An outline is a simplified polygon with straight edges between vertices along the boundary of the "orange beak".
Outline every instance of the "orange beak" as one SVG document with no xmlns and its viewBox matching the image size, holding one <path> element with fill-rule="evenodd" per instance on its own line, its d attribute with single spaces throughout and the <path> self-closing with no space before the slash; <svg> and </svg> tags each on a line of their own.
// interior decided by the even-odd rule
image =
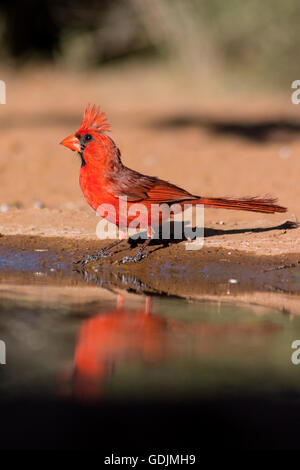
<svg viewBox="0 0 300 470">
<path fill-rule="evenodd" d="M 81 148 L 79 140 L 75 135 L 71 135 L 69 136 L 60 142 L 60 144 L 74 151 L 76 151 L 80 152 L 81 150 Z"/>
</svg>

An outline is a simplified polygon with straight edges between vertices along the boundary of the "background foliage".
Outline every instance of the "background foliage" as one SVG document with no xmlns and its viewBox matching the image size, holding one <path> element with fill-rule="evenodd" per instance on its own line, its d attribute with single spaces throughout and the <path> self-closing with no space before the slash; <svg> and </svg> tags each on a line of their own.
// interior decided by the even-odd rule
<svg viewBox="0 0 300 470">
<path fill-rule="evenodd" d="M 246 0 L 146 0 L 69 0 L 65 1 L 51 0 L 30 0 L 23 4 L 1 0 L 0 5 L 0 19 L 1 61 L 20 66 L 36 61 L 44 60 L 74 68 L 97 67 L 123 61 L 150 61 L 176 64 L 192 73 L 213 73 L 220 77 L 235 75 L 240 80 L 257 82 L 264 86 L 281 86 L 299 77 L 299 61 L 300 39 L 299 29 L 300 3 L 296 0 Z"/>
</svg>

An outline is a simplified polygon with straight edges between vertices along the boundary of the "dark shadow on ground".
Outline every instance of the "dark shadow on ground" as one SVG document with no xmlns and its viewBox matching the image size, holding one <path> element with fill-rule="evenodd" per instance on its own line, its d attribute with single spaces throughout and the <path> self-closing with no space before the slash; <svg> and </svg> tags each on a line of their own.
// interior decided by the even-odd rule
<svg viewBox="0 0 300 470">
<path fill-rule="evenodd" d="M 172 129 L 174 130 L 182 128 L 194 127 L 204 129 L 213 134 L 227 136 L 233 136 L 261 143 L 273 140 L 282 141 L 288 141 L 293 138 L 297 138 L 300 132 L 300 122 L 293 119 L 283 118 L 255 121 L 249 121 L 242 119 L 231 120 L 221 119 L 207 116 L 187 115 L 178 115 L 160 119 L 150 123 L 151 127 L 157 130 Z"/>
<path fill-rule="evenodd" d="M 269 120 L 251 121 L 240 119 L 233 120 L 219 119 L 217 117 L 190 115 L 179 115 L 158 119 L 146 124 L 155 130 L 175 130 L 193 127 L 205 130 L 214 135 L 238 137 L 249 141 L 262 143 L 274 140 L 281 142 L 287 142 L 300 136 L 300 121 L 286 118 Z M 1 129 L 14 128 L 29 128 L 55 126 L 67 126 L 74 127 L 78 126 L 81 120 L 81 113 L 76 114 L 68 113 L 49 112 L 34 114 L 30 113 L 26 114 L 17 114 L 14 116 L 1 116 L 0 121 Z"/>
<path fill-rule="evenodd" d="M 267 232 L 275 230 L 289 230 L 299 228 L 299 223 L 291 221 L 287 221 L 283 223 L 275 226 L 267 227 L 259 227 L 235 229 L 224 229 L 204 228 L 204 238 L 215 236 L 232 235 L 246 233 L 256 233 Z M 188 222 L 173 222 L 173 220 L 170 224 L 170 236 L 167 237 L 163 236 L 161 227 L 158 234 L 160 238 L 154 238 L 151 242 L 150 246 L 164 245 L 163 247 L 173 244 L 181 243 L 183 241 L 188 241 L 188 237 L 186 235 L 186 227 L 188 224 Z M 142 232 L 143 237 L 137 238 L 130 238 L 129 241 L 131 248 L 134 248 L 138 245 L 144 242 L 146 237 L 146 233 Z M 179 233 L 183 235 L 178 239 L 175 234 Z M 191 231 L 195 232 L 197 228 L 193 227 Z"/>
</svg>

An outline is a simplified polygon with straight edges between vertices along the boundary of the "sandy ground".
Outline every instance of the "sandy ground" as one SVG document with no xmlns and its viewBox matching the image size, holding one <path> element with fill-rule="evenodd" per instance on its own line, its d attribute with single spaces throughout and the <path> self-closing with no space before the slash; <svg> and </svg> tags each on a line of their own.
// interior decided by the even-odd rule
<svg viewBox="0 0 300 470">
<path fill-rule="evenodd" d="M 80 122 L 83 109 L 88 101 L 100 104 L 107 114 L 112 126 L 111 135 L 121 149 L 125 164 L 147 174 L 159 176 L 200 195 L 217 196 L 240 196 L 272 194 L 290 210 L 287 214 L 269 216 L 222 210 L 207 210 L 205 214 L 205 226 L 222 229 L 225 234 L 207 239 L 207 246 L 223 246 L 261 253 L 300 252 L 298 230 L 234 234 L 226 231 L 277 226 L 287 220 L 296 220 L 299 213 L 300 189 L 298 178 L 300 167 L 300 109 L 291 103 L 289 94 L 265 96 L 241 93 L 213 93 L 195 85 L 173 80 L 166 74 L 148 69 L 128 71 L 106 71 L 85 76 L 37 68 L 17 74 L 7 71 L 3 75 L 7 88 L 7 104 L 0 107 L 0 114 L 2 151 L 0 157 L 1 186 L 0 193 L 0 230 L 2 234 L 35 234 L 57 236 L 95 238 L 95 228 L 98 220 L 84 201 L 78 184 L 79 160 L 75 154 L 58 145 L 62 138 L 75 131 Z"/>
<path fill-rule="evenodd" d="M 121 150 L 124 163 L 144 173 L 161 177 L 200 195 L 211 196 L 262 196 L 268 194 L 278 197 L 281 204 L 289 208 L 287 214 L 266 215 L 224 210 L 205 210 L 206 235 L 204 249 L 193 253 L 186 252 L 184 242 L 154 252 L 140 267 L 146 272 L 152 259 L 167 259 L 175 263 L 203 263 L 210 251 L 216 254 L 220 249 L 219 260 L 234 254 L 239 260 L 245 253 L 257 256 L 277 256 L 275 265 L 299 263 L 300 257 L 299 229 L 289 229 L 286 220 L 296 221 L 299 216 L 300 188 L 298 177 L 300 170 L 300 108 L 291 103 L 289 89 L 286 94 L 237 91 L 213 90 L 206 84 L 198 84 L 183 77 L 174 79 L 172 73 L 146 68 L 140 69 L 125 69 L 105 70 L 84 75 L 45 68 L 33 68 L 16 73 L 6 69 L 1 78 L 7 82 L 7 105 L 0 105 L 0 126 L 2 149 L 0 157 L 0 220 L 1 244 L 8 235 L 59 237 L 58 248 L 70 247 L 76 257 L 76 239 L 84 243 L 79 252 L 84 254 L 103 246 L 103 241 L 97 242 L 96 227 L 99 220 L 86 203 L 81 193 L 78 182 L 80 163 L 77 155 L 60 146 L 59 142 L 78 128 L 85 105 L 89 102 L 99 104 L 106 113 L 112 126 L 111 135 Z M 20 237 L 9 239 L 18 249 Z"/>
</svg>

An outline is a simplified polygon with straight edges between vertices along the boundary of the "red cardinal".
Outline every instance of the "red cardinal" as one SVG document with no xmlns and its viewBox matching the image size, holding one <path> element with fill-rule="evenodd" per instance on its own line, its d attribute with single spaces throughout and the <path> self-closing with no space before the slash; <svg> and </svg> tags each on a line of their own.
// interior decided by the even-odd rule
<svg viewBox="0 0 300 470">
<path fill-rule="evenodd" d="M 150 242 L 154 233 L 151 227 L 151 205 L 165 203 L 169 206 L 179 204 L 182 208 L 186 204 L 200 204 L 211 207 L 267 213 L 286 212 L 287 208 L 275 205 L 276 199 L 268 198 L 241 198 L 237 199 L 225 198 L 213 198 L 196 196 L 181 188 L 158 178 L 144 175 L 123 165 L 120 151 L 111 138 L 104 133 L 109 130 L 109 125 L 104 113 L 97 107 L 88 105 L 85 110 L 81 126 L 75 134 L 64 139 L 61 144 L 74 151 L 78 152 L 81 158 L 80 185 L 86 199 L 93 209 L 97 210 L 101 204 L 110 204 L 116 209 L 116 226 L 120 226 L 119 198 L 127 198 L 126 208 L 127 212 L 133 204 L 142 203 L 148 210 L 148 216 L 144 226 L 148 228 L 148 237 L 134 257 L 125 257 L 122 262 L 139 261 L 146 256 L 143 251 Z M 105 247 L 93 256 L 89 255 L 82 262 L 83 264 L 110 255 L 109 250 L 127 237 L 121 232 L 118 240 Z M 127 226 L 137 216 L 127 216 Z M 110 221 L 108 213 L 106 217 Z M 163 223 L 161 218 L 159 223 Z"/>
</svg>

